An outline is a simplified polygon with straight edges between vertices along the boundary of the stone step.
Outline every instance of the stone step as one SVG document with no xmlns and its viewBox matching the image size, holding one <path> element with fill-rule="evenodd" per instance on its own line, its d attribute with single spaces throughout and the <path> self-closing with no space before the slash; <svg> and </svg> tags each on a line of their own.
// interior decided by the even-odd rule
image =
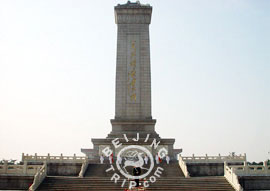
<svg viewBox="0 0 270 191">
<path fill-rule="evenodd" d="M 26 176 L 8 175 L 0 175 L 0 190 L 27 190 L 33 182 L 34 178 L 33 176 Z"/>
<path fill-rule="evenodd" d="M 114 172 L 120 174 L 117 170 L 106 173 L 106 170 L 112 166 L 109 164 L 89 164 L 85 174 L 85 178 L 71 177 L 47 177 L 41 185 L 38 190 L 53 190 L 57 191 L 72 190 L 80 190 L 84 191 L 88 190 L 92 191 L 113 191 L 120 190 L 124 191 L 126 189 L 121 187 L 123 180 L 123 176 L 116 185 L 111 179 Z M 164 169 L 160 178 L 157 178 L 156 183 L 149 183 L 150 187 L 146 189 L 150 191 L 153 190 L 166 191 L 170 190 L 187 191 L 232 191 L 234 190 L 224 177 L 199 177 L 185 178 L 177 162 L 173 162 L 168 165 L 164 162 L 158 165 L 155 165 L 155 168 L 160 167 Z M 128 188 L 128 182 L 126 182 L 125 187 Z M 149 176 L 149 177 L 154 174 L 153 170 Z M 144 181 L 140 181 L 141 183 Z"/>
<path fill-rule="evenodd" d="M 107 172 L 105 171 L 111 167 L 111 165 L 109 164 L 89 164 L 87 169 L 84 175 L 86 177 L 111 177 L 114 172 L 110 171 L 111 172 Z M 169 165 L 164 162 L 160 163 L 162 164 L 156 165 L 155 164 L 155 168 L 160 167 L 164 169 L 164 170 L 162 173 L 162 177 L 184 177 L 184 175 L 179 166 L 178 162 L 171 162 Z M 119 173 L 117 169 L 115 169 L 115 172 Z M 113 164 L 114 168 L 116 168 L 116 166 L 117 165 Z M 149 169 L 149 165 L 145 167 L 148 167 Z M 154 172 L 153 170 L 152 175 Z"/>
<path fill-rule="evenodd" d="M 147 190 L 157 190 L 161 191 L 176 190 L 183 191 L 181 190 L 198 191 L 232 191 L 234 190 L 226 180 L 224 177 L 201 177 L 191 178 L 176 177 L 172 178 L 161 178 L 156 180 L 158 181 L 148 187 Z M 54 190 L 58 191 L 63 190 L 61 191 L 68 190 L 98 190 L 102 191 L 115 190 L 124 190 L 124 188 L 121 188 L 121 185 L 115 184 L 108 178 L 93 177 L 89 178 L 67 177 L 47 177 L 39 188 L 38 190 Z"/>
</svg>

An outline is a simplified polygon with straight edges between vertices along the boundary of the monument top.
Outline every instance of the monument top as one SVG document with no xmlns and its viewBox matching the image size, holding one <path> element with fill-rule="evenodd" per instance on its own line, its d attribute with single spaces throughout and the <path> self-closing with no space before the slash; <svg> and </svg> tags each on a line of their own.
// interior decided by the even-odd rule
<svg viewBox="0 0 270 191">
<path fill-rule="evenodd" d="M 129 1 L 125 4 L 119 4 L 114 8 L 153 8 L 148 4 L 141 4 L 140 1 L 133 2 Z"/>
<path fill-rule="evenodd" d="M 118 28 L 117 41 L 116 77 L 116 94 L 115 115 L 115 119 L 124 121 L 129 120 L 152 120 L 151 111 L 151 82 L 150 59 L 149 25 L 151 22 L 152 7 L 149 5 L 143 5 L 138 2 L 131 2 L 129 1 L 125 4 L 115 6 L 115 20 Z"/>
<path fill-rule="evenodd" d="M 115 7 L 115 23 L 118 24 L 149 24 L 151 23 L 152 7 L 148 4 L 145 5 L 140 3 L 139 1 L 135 2 L 131 2 L 129 1 L 125 4 L 119 4 L 116 6 Z"/>
</svg>

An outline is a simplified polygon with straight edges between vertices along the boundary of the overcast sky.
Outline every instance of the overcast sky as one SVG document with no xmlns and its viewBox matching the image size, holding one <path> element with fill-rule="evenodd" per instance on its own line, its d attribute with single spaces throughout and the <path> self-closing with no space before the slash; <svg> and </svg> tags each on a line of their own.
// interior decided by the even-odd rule
<svg viewBox="0 0 270 191">
<path fill-rule="evenodd" d="M 156 130 L 164 138 L 176 138 L 175 148 L 183 148 L 183 155 L 206 155 L 228 154 L 233 151 L 239 154 L 247 153 L 248 161 L 261 161 L 269 158 L 270 144 L 270 13 L 270 0 L 145 0 L 141 3 L 149 3 L 154 7 L 150 29 L 152 83 L 152 108 L 153 118 L 157 119 Z M 53 155 L 71 155 L 75 153 L 81 156 L 80 148 L 92 148 L 91 138 L 104 138 L 111 130 L 110 119 L 114 118 L 116 51 L 116 37 L 117 27 L 114 21 L 114 6 L 127 1 L 73 0 L 0 0 L 0 159 L 20 159 L 22 153 L 45 155 L 49 152 Z"/>
</svg>

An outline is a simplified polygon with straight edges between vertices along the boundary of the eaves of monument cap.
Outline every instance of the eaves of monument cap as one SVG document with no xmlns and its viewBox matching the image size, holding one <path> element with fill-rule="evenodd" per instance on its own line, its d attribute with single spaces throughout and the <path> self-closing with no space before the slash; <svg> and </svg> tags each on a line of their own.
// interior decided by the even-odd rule
<svg viewBox="0 0 270 191">
<path fill-rule="evenodd" d="M 153 8 L 148 4 L 141 4 L 140 1 L 133 2 L 129 1 L 128 0 L 126 4 L 119 4 L 116 6 L 114 7 L 117 8 L 130 8 L 128 9 L 132 8 L 136 9 L 137 8 Z"/>
<path fill-rule="evenodd" d="M 119 5 L 115 6 L 115 23 L 118 24 L 150 24 L 151 22 L 152 7 L 149 5 L 145 5 L 138 3 L 140 2 L 132 3 L 129 0 L 127 3 L 122 5 L 118 4 Z"/>
<path fill-rule="evenodd" d="M 184 150 L 182 149 L 174 149 L 174 152 L 176 153 L 180 153 Z"/>
<path fill-rule="evenodd" d="M 86 153 L 93 153 L 94 151 L 94 149 L 87 149 L 83 148 L 82 147 L 81 152 Z"/>
</svg>

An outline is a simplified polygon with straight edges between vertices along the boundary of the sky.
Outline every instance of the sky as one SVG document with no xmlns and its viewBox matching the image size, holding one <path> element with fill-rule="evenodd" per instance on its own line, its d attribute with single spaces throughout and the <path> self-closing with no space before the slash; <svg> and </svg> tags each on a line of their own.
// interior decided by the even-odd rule
<svg viewBox="0 0 270 191">
<path fill-rule="evenodd" d="M 270 0 L 141 0 L 141 3 L 149 3 L 153 8 L 152 20 L 150 30 L 152 93 L 152 117 L 157 120 L 156 130 L 162 138 L 176 138 L 175 148 L 183 148 L 182 156 L 199 155 L 227 155 L 231 152 L 238 154 L 247 154 L 248 161 L 262 161 L 270 158 L 270 11 Z M 83 155 L 79 149 L 92 147 L 91 138 L 105 138 L 111 131 L 110 119 L 114 119 L 116 52 L 116 42 L 117 26 L 114 20 L 114 6 L 127 1 L 67 0 L 0 0 L 0 159 L 21 159 L 21 154 L 56 155 Z"/>
</svg>

